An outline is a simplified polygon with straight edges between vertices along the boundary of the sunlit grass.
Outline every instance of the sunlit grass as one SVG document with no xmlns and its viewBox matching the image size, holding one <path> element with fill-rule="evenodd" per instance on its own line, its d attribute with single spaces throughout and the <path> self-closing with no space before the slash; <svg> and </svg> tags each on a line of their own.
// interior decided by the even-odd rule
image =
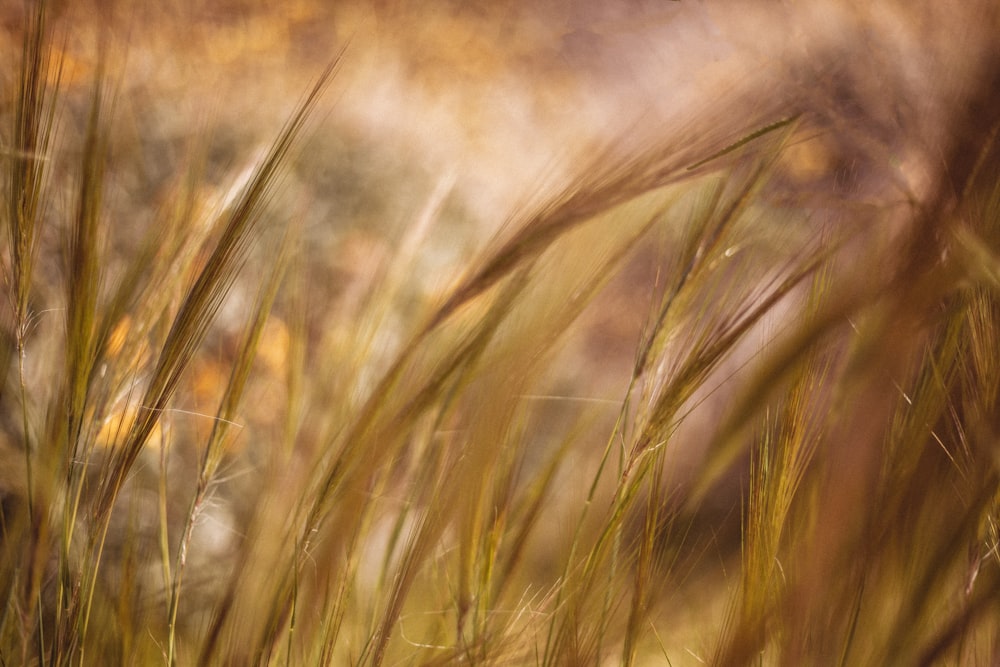
<svg viewBox="0 0 1000 667">
<path fill-rule="evenodd" d="M 322 120 L 349 48 L 321 70 L 264 151 L 236 151 L 251 162 L 220 179 L 204 126 L 144 219 L 117 220 L 125 182 L 149 156 L 119 131 L 136 107 L 111 64 L 116 34 L 102 34 L 86 96 L 61 81 L 63 27 L 41 1 L 25 13 L 18 68 L 2 118 L 5 313 L 0 348 L 5 373 L 0 400 L 0 600 L 0 657 L 5 664 L 935 664 L 988 664 L 996 658 L 1000 577 L 997 568 L 1000 228 L 997 62 L 970 78 L 967 112 L 956 113 L 936 180 L 925 199 L 844 209 L 824 219 L 787 185 L 788 153 L 821 132 L 811 109 L 785 109 L 774 119 L 710 117 L 712 131 L 694 139 L 595 147 L 566 180 L 542 187 L 531 203 L 497 212 L 497 233 L 456 266 L 425 260 L 462 222 L 450 172 L 397 188 L 424 192 L 395 237 L 381 246 L 364 235 L 366 198 L 351 199 L 356 229 L 322 236 L 309 226 L 310 196 L 284 190 L 316 145 L 310 139 L 340 130 Z M 633 362 L 610 370 L 612 353 L 589 341 L 598 314 L 624 289 L 642 292 L 644 326 L 629 339 Z M 318 261 L 314 245 L 339 254 Z M 332 173 L 355 186 L 343 164 Z"/>
</svg>

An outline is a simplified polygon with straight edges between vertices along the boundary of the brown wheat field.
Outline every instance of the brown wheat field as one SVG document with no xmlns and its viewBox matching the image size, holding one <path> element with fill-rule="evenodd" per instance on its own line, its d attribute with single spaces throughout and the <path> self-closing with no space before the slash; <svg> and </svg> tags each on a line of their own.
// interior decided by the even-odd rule
<svg viewBox="0 0 1000 667">
<path fill-rule="evenodd" d="M 1000 10 L 991 0 L 962 3 L 577 0 L 472 2 L 189 0 L 149 3 L 2 0 L 0 17 L 0 665 L 993 665 L 1000 661 Z"/>
</svg>

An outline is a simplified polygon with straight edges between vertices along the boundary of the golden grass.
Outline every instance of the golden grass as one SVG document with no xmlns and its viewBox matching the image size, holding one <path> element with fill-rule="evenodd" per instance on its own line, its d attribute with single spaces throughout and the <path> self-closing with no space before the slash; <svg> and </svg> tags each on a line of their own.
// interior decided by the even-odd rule
<svg viewBox="0 0 1000 667">
<path fill-rule="evenodd" d="M 243 170 L 219 169 L 211 125 L 197 128 L 187 154 L 164 157 L 177 173 L 159 177 L 142 142 L 142 97 L 120 80 L 116 29 L 95 32 L 93 67 L 68 68 L 66 24 L 42 1 L 15 15 L 23 40 L 2 120 L 3 272 L 8 308 L 2 320 L 0 418 L 0 661 L 4 664 L 539 664 L 992 664 L 998 655 L 1000 584 L 997 545 L 1000 276 L 1000 61 L 988 61 L 965 78 L 965 103 L 952 111 L 929 187 L 902 205 L 851 202 L 839 180 L 821 175 L 837 164 L 827 118 L 803 96 L 773 112 L 709 114 L 698 137 L 607 141 L 529 205 L 498 213 L 499 232 L 460 264 L 431 260 L 466 214 L 452 195 L 456 175 L 387 174 L 382 197 L 428 191 L 399 227 L 368 228 L 394 204 L 364 199 L 357 157 L 385 165 L 347 130 L 321 123 L 350 47 L 320 71 L 273 140 Z M 644 327 L 634 335 L 632 361 L 615 372 L 594 321 L 623 290 L 642 291 Z M 332 176 L 343 210 L 334 215 L 302 171 Z M 120 198 L 146 187 L 156 201 L 124 209 L 132 224 L 121 221 Z M 802 152 L 819 134 L 823 156 Z M 256 21 L 253 44 L 269 44 Z M 327 145 L 343 154 L 309 156 Z"/>
</svg>

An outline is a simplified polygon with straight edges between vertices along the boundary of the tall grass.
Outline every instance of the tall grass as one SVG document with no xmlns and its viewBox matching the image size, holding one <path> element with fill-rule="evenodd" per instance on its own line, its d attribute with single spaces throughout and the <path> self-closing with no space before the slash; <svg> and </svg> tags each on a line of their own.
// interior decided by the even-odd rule
<svg viewBox="0 0 1000 667">
<path fill-rule="evenodd" d="M 758 120 L 727 119 L 696 139 L 601 151 L 568 182 L 506 218 L 504 229 L 436 293 L 416 291 L 421 253 L 445 227 L 450 178 L 444 174 L 398 244 L 335 302 L 305 247 L 313 240 L 281 186 L 322 126 L 312 121 L 349 50 L 322 71 L 271 143 L 223 198 L 205 198 L 208 156 L 195 148 L 150 223 L 124 232 L 106 197 L 142 150 L 121 140 L 123 93 L 106 58 L 115 35 L 104 35 L 87 103 L 60 88 L 60 38 L 43 1 L 24 13 L 23 43 L 2 137 L 5 312 L 0 352 L 5 372 L 0 401 L 0 538 L 0 660 L 5 664 L 993 664 L 1000 646 L 996 440 L 1000 422 L 1000 258 L 1000 61 L 984 62 L 951 124 L 930 194 L 905 205 L 841 211 L 833 222 L 813 218 L 808 202 L 779 197 L 788 147 L 807 141 L 823 124 L 806 104 Z M 647 294 L 648 313 L 617 396 L 588 396 L 578 350 L 599 310 L 642 262 L 652 267 L 650 282 L 626 284 Z"/>
</svg>

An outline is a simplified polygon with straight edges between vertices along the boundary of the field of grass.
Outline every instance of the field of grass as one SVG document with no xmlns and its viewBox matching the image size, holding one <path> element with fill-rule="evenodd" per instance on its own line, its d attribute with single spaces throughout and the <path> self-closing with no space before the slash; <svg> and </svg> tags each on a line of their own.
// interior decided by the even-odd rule
<svg viewBox="0 0 1000 667">
<path fill-rule="evenodd" d="M 1000 658 L 1000 100 L 1000 11 L 984 0 L 950 12 L 920 2 L 859 9 L 837 1 L 771 11 L 764 2 L 680 3 L 676 11 L 622 3 L 457 3 L 179 2 L 137 7 L 33 0 L 0 9 L 0 271 L 0 665 L 995 665 Z"/>
</svg>

